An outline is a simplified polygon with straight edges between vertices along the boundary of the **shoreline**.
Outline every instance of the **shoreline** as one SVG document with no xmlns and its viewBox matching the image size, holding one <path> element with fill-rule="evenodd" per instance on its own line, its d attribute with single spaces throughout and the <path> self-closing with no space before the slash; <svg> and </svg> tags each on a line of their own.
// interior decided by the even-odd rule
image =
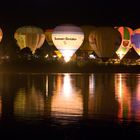
<svg viewBox="0 0 140 140">
<path fill-rule="evenodd" d="M 55 62 L 39 63 L 33 62 L 27 61 L 29 62 L 15 63 L 11 62 L 0 64 L 0 72 L 7 73 L 140 73 L 140 65 L 133 65 L 115 64 L 109 64 L 111 63 L 106 64 L 88 63 L 81 63 L 81 64 L 70 62 L 72 63 L 65 63 Z"/>
</svg>

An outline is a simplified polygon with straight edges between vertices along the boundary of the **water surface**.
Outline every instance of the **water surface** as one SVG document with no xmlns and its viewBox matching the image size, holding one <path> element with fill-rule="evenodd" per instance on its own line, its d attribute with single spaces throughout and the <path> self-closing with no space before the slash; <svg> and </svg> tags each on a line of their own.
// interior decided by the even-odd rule
<svg viewBox="0 0 140 140">
<path fill-rule="evenodd" d="M 4 120 L 30 121 L 48 120 L 50 119 L 57 123 L 63 125 L 72 123 L 76 123 L 80 120 L 84 119 L 85 120 L 91 119 L 102 120 L 111 120 L 120 122 L 125 121 L 129 124 L 131 121 L 140 122 L 140 74 L 131 74 L 127 73 L 109 74 L 108 73 L 102 74 L 82 74 L 60 73 L 55 74 L 0 74 L 0 117 L 1 121 Z"/>
<path fill-rule="evenodd" d="M 1 73 L 0 76 L 0 135 L 4 134 L 4 139 L 8 135 L 20 138 L 24 136 L 27 140 L 30 135 L 32 139 L 38 137 L 39 139 L 46 137 L 52 139 L 65 139 L 63 140 L 72 139 L 76 140 L 79 139 L 86 140 L 91 138 L 95 139 L 96 136 L 97 140 L 103 136 L 112 139 L 111 135 L 115 138 L 121 139 L 123 135 L 125 139 L 130 137 L 134 138 L 135 134 L 140 136 L 140 74 L 122 73 L 89 73 L 85 74 L 75 73 L 64 73 L 42 74 L 25 74 L 21 73 L 17 74 L 11 74 Z"/>
</svg>

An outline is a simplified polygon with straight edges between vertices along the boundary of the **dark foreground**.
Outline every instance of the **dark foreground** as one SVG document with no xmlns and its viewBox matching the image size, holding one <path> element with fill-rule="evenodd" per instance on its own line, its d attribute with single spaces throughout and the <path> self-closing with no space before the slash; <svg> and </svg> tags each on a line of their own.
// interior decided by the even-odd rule
<svg viewBox="0 0 140 140">
<path fill-rule="evenodd" d="M 32 121 L 26 122 L 22 122 L 8 121 L 4 121 L 0 123 L 0 136 L 4 139 L 9 138 L 9 137 L 13 139 L 44 139 L 42 138 L 47 139 L 53 140 L 51 139 L 70 140 L 81 140 L 100 139 L 121 139 L 123 138 L 128 139 L 126 138 L 133 139 L 138 138 L 140 135 L 140 124 L 135 122 L 132 122 L 128 124 L 125 122 L 119 123 L 109 120 L 111 121 L 97 120 L 89 120 L 83 121 L 85 120 L 80 121 L 77 123 L 66 125 L 62 125 L 52 122 L 50 121 L 52 120 L 45 121 L 41 120 L 43 121 L 31 122 Z"/>
</svg>

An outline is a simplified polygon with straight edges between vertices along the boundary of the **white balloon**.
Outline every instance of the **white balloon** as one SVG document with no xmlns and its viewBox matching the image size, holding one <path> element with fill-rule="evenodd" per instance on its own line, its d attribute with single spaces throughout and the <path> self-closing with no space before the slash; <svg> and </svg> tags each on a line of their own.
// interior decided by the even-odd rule
<svg viewBox="0 0 140 140">
<path fill-rule="evenodd" d="M 84 34 L 80 27 L 79 27 L 72 25 L 64 25 L 60 26 L 57 26 L 54 30 L 52 34 L 52 38 L 53 42 L 56 47 L 62 54 L 66 62 L 69 61 L 78 48 L 80 47 L 83 42 L 84 38 Z"/>
</svg>

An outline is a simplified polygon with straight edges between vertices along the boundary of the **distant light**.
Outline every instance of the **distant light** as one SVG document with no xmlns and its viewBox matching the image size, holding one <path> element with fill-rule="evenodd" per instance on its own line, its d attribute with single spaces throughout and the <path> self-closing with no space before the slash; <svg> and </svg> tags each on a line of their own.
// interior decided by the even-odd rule
<svg viewBox="0 0 140 140">
<path fill-rule="evenodd" d="M 56 56 L 58 55 L 53 55 L 54 58 L 58 57 Z"/>
<path fill-rule="evenodd" d="M 7 56 L 2 56 L 1 59 L 3 60 L 10 59 L 10 56 L 6 55 Z"/>
<path fill-rule="evenodd" d="M 44 57 L 47 58 L 48 58 L 48 54 Z"/>
<path fill-rule="evenodd" d="M 90 54 L 89 57 L 91 59 L 95 59 L 96 57 L 92 54 Z"/>
</svg>

